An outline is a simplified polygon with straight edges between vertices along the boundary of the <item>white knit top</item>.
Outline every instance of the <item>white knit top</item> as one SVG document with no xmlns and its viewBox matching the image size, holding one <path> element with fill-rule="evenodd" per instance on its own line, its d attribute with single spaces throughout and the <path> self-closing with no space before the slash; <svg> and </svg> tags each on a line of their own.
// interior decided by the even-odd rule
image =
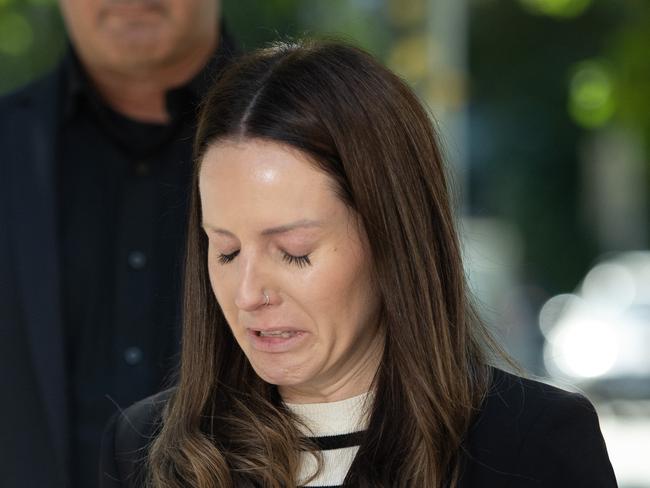
<svg viewBox="0 0 650 488">
<path fill-rule="evenodd" d="M 313 454 L 306 452 L 302 453 L 301 468 L 298 479 L 302 486 L 323 488 L 341 486 L 357 453 L 363 432 L 367 427 L 371 398 L 369 392 L 341 401 L 327 403 L 297 404 L 286 403 L 287 407 L 302 420 L 306 428 L 301 428 L 303 434 L 313 440 L 320 449 L 323 460 L 323 468 L 316 478 L 307 483 L 304 482 L 316 471 L 317 465 L 316 459 Z"/>
</svg>

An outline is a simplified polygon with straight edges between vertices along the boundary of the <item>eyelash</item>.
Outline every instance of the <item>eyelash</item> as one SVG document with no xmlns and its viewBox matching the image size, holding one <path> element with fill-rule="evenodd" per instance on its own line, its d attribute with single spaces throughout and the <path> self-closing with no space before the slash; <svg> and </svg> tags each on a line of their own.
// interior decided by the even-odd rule
<svg viewBox="0 0 650 488">
<path fill-rule="evenodd" d="M 312 264 L 308 255 L 298 256 L 294 256 L 284 252 L 283 253 L 282 259 L 286 262 L 290 264 L 298 266 L 299 269 Z M 239 253 L 239 251 L 236 251 L 230 254 L 221 254 L 218 256 L 218 260 L 222 265 L 230 263 Z"/>
<path fill-rule="evenodd" d="M 287 253 L 283 251 L 283 260 L 289 263 L 298 266 L 300 269 L 306 266 L 311 265 L 311 262 L 308 255 L 298 256 L 294 256 Z"/>
<path fill-rule="evenodd" d="M 219 254 L 218 259 L 218 260 L 222 265 L 225 264 L 230 263 L 239 253 L 239 251 L 236 251 L 230 254 Z"/>
</svg>

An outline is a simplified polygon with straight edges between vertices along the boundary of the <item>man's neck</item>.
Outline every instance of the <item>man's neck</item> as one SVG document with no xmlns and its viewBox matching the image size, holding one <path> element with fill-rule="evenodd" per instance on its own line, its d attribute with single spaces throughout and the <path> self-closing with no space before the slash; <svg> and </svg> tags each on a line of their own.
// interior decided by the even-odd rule
<svg viewBox="0 0 650 488">
<path fill-rule="evenodd" d="M 163 66 L 148 67 L 127 72 L 107 69 L 82 61 L 86 71 L 95 88 L 104 101 L 115 111 L 127 117 L 141 122 L 163 124 L 169 123 L 171 118 L 166 105 L 166 93 L 171 89 L 179 87 L 187 83 L 202 70 L 214 53 L 217 47 L 218 39 L 216 35 L 213 41 L 198 47 L 176 62 Z"/>
</svg>

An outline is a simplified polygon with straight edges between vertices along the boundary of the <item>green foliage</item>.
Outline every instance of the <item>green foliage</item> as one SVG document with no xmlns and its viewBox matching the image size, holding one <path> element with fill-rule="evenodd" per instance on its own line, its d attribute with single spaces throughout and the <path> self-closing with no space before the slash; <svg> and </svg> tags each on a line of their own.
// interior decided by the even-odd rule
<svg viewBox="0 0 650 488">
<path fill-rule="evenodd" d="M 522 5 L 531 12 L 537 14 L 546 15 L 558 18 L 573 18 L 582 14 L 591 4 L 593 0 L 519 0 Z"/>
<path fill-rule="evenodd" d="M 262 2 L 255 0 L 222 0 L 223 14 L 229 29 L 242 47 L 246 50 L 254 49 L 279 38 L 294 37 L 302 30 L 299 21 L 299 7 L 301 2 L 297 0 L 267 0 Z"/>
<path fill-rule="evenodd" d="M 33 42 L 33 31 L 31 26 L 25 17 L 21 13 L 14 11 L 10 11 L 0 18 L 0 52 L 6 55 L 13 56 L 25 55 Z"/>
<path fill-rule="evenodd" d="M 617 91 L 619 95 L 619 108 L 617 114 L 618 119 L 626 125 L 641 128 L 646 136 L 646 141 L 650 141 L 650 64 L 648 54 L 650 50 L 650 2 L 643 1 L 639 2 L 629 2 L 625 22 L 613 33 L 607 55 L 617 74 Z"/>
<path fill-rule="evenodd" d="M 574 68 L 570 78 L 569 89 L 569 112 L 575 122 L 586 128 L 595 128 L 603 126 L 611 121 L 616 109 L 616 99 L 614 91 L 615 85 L 614 76 L 611 68 L 607 63 L 600 60 L 589 60 L 578 63 Z"/>
<path fill-rule="evenodd" d="M 225 19 L 244 49 L 254 49 L 275 40 L 302 37 L 333 37 L 351 41 L 373 52 L 381 57 L 385 53 L 390 40 L 390 31 L 386 28 L 386 24 L 383 1 L 377 0 L 330 0 L 326 2 L 318 0 L 266 0 L 262 2 L 255 0 L 225 0 L 223 4 Z"/>
<path fill-rule="evenodd" d="M 65 40 L 62 22 L 59 15 L 56 0 L 0 0 L 0 94 L 7 92 L 42 74 L 56 63 L 65 45 Z"/>
</svg>

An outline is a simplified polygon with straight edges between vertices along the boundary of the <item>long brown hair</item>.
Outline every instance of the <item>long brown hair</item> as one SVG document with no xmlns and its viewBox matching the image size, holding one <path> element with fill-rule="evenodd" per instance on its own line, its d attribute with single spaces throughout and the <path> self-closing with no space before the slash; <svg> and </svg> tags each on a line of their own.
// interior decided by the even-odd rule
<svg viewBox="0 0 650 488">
<path fill-rule="evenodd" d="M 310 447 L 297 430 L 296 420 L 283 405 L 276 388 L 259 379 L 235 341 L 211 289 L 207 273 L 207 240 L 202 231 L 198 179 L 201 158 L 212 143 L 229 138 L 258 138 L 287 144 L 300 150 L 334 181 L 340 198 L 358 215 L 368 237 L 377 288 L 381 298 L 381 321 L 385 336 L 385 349 L 374 383 L 375 394 L 367 431 L 345 482 L 345 486 L 376 487 L 436 487 L 457 484 L 463 438 L 487 388 L 490 373 L 483 352 L 487 334 L 469 306 L 459 244 L 450 205 L 444 166 L 430 117 L 405 83 L 362 50 L 337 42 L 304 43 L 278 44 L 242 58 L 221 76 L 202 105 L 195 145 L 196 166 L 193 183 L 186 266 L 183 344 L 178 384 L 164 412 L 162 426 L 151 447 L 149 457 L 150 483 L 158 488 L 255 486 L 264 487 L 295 487 L 300 451 Z"/>
</svg>

